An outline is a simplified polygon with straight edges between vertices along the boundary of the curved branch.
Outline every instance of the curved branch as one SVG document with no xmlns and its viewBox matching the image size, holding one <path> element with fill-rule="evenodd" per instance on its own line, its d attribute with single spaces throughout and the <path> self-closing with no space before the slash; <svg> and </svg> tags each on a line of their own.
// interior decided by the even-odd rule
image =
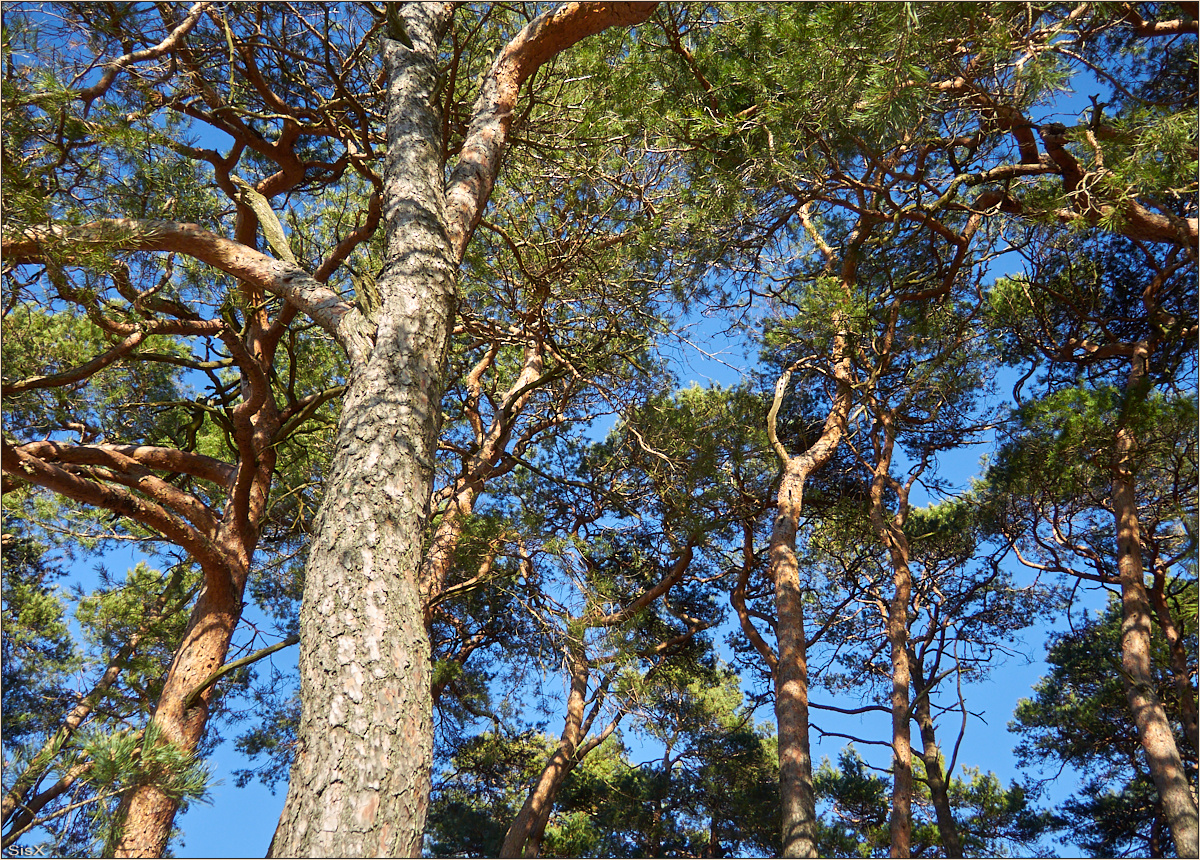
<svg viewBox="0 0 1200 860">
<path fill-rule="evenodd" d="M 190 475 L 222 487 L 227 486 L 234 473 L 233 467 L 222 461 L 206 455 L 172 448 L 144 445 L 129 445 L 103 444 L 84 446 L 66 446 L 50 441 L 39 441 L 20 446 L 21 450 L 42 460 L 81 464 L 107 464 L 104 459 L 116 455 L 136 462 L 145 467 Z M 70 452 L 84 452 L 77 455 Z"/>
<path fill-rule="evenodd" d="M 244 657 L 225 664 L 211 674 L 185 697 L 183 706 L 185 711 L 189 710 L 195 706 L 200 696 L 224 676 L 238 669 L 258 661 L 282 649 L 298 643 L 300 639 L 299 635 L 294 634 L 281 641 L 254 652 Z"/>
<path fill-rule="evenodd" d="M 129 356 L 147 337 L 158 334 L 217 334 L 224 328 L 225 324 L 222 320 L 207 321 L 157 321 L 145 325 L 105 352 L 78 366 L 59 373 L 43 376 L 34 376 L 0 386 L 0 394 L 7 396 L 30 390 L 58 387 L 73 384 L 89 377 L 124 357 Z"/>
<path fill-rule="evenodd" d="M 184 20 L 158 45 L 141 51 L 128 53 L 106 64 L 106 70 L 96 84 L 80 91 L 76 97 L 85 104 L 85 114 L 93 101 L 108 90 L 121 70 L 134 63 L 159 57 L 175 49 L 182 41 L 186 34 L 192 30 L 203 14 L 214 3 L 210 2 L 198 2 L 193 4 Z"/>
<path fill-rule="evenodd" d="M 0 238 L 0 252 L 10 264 L 41 262 L 47 258 L 47 249 L 77 245 L 136 251 L 165 251 L 185 254 L 293 303 L 336 339 L 356 366 L 365 361 L 371 350 L 370 325 L 359 311 L 328 287 L 297 266 L 276 259 L 240 243 L 219 236 L 194 223 L 116 218 L 96 221 L 81 226 L 45 225 L 6 232 Z"/>
<path fill-rule="evenodd" d="M 106 509 L 131 519 L 159 533 L 191 554 L 206 572 L 226 569 L 219 551 L 213 544 L 209 536 L 173 515 L 160 505 L 141 498 L 128 491 L 80 476 L 58 466 L 48 463 L 4 440 L 0 449 L 0 467 L 7 475 L 44 487 L 81 503 Z"/>
<path fill-rule="evenodd" d="M 690 539 L 680 556 L 665 575 L 652 587 L 645 591 L 621 610 L 587 621 L 589 627 L 612 626 L 624 623 L 660 596 L 664 594 L 681 579 L 692 561 L 694 545 Z"/>
<path fill-rule="evenodd" d="M 451 245 L 457 259 L 461 261 L 468 242 L 484 211 L 497 175 L 510 128 L 521 85 L 548 60 L 586 38 L 614 26 L 631 26 L 648 20 L 657 3 L 586 3 L 572 2 L 537 17 L 524 28 L 506 45 L 485 77 L 472 113 L 473 118 L 460 152 L 459 160 L 447 182 L 447 219 Z"/>
</svg>

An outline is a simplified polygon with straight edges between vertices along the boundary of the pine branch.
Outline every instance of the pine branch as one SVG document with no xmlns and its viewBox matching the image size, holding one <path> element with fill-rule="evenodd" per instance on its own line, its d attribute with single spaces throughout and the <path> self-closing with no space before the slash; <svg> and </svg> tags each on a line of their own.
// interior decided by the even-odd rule
<svg viewBox="0 0 1200 860">
<path fill-rule="evenodd" d="M 299 642 L 299 635 L 295 634 L 280 642 L 224 665 L 213 673 L 187 695 L 184 701 L 184 710 L 189 710 L 196 706 L 199 698 L 205 691 L 226 675 L 238 669 L 258 661 L 276 652 Z"/>
</svg>

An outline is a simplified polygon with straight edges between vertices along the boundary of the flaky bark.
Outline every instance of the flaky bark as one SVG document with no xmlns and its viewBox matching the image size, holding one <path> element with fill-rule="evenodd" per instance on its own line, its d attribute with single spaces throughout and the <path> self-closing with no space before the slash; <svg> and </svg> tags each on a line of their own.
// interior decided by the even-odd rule
<svg viewBox="0 0 1200 860">
<path fill-rule="evenodd" d="M 272 856 L 419 856 L 429 792 L 432 739 L 429 650 L 421 588 L 421 550 L 427 524 L 448 337 L 456 298 L 456 268 L 494 184 L 520 85 L 546 60 L 588 35 L 613 25 L 644 20 L 652 8 L 644 4 L 570 4 L 535 20 L 507 45 L 484 81 L 458 164 L 447 185 L 443 183 L 441 121 L 431 103 L 436 82 L 438 43 L 450 21 L 451 4 L 407 4 L 402 12 L 411 49 L 392 39 L 383 40 L 388 82 L 388 144 L 383 197 L 386 232 L 385 269 L 378 283 L 383 306 L 370 358 L 356 362 L 344 404 L 335 454 L 306 571 L 300 664 L 303 710 L 289 792 L 270 851 Z"/>
<path fill-rule="evenodd" d="M 1153 781 L 1161 799 L 1162 807 L 1179 857 L 1200 857 L 1200 833 L 1197 821 L 1197 805 L 1189 785 L 1170 722 L 1156 691 L 1151 648 L 1151 605 L 1146 587 L 1132 462 L 1137 449 L 1137 440 L 1131 428 L 1125 424 L 1116 430 L 1116 453 L 1111 492 L 1117 539 L 1117 562 L 1121 585 L 1122 619 L 1122 676 L 1131 712 Z M 1130 396 L 1143 384 L 1146 373 L 1146 355 L 1134 355 L 1126 389 Z"/>
<path fill-rule="evenodd" d="M 424 4 L 406 16 L 414 51 L 387 39 L 383 50 L 388 74 L 388 143 L 384 197 L 387 263 L 378 283 L 382 304 L 375 344 L 366 363 L 355 368 L 345 397 L 334 456 L 308 560 L 301 616 L 300 682 L 303 707 L 288 795 L 269 854 L 278 857 L 419 856 L 428 799 L 432 748 L 429 645 L 417 575 L 426 524 L 449 330 L 455 299 L 455 261 L 447 235 L 437 114 L 430 104 L 436 76 L 436 47 L 451 13 L 439 4 Z"/>
</svg>

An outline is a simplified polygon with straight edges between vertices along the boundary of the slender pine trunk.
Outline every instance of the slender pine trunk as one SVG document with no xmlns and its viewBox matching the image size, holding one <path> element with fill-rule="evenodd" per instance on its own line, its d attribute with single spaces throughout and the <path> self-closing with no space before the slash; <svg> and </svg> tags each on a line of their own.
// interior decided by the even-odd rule
<svg viewBox="0 0 1200 860">
<path fill-rule="evenodd" d="M 571 668 L 571 684 L 568 696 L 566 720 L 558 747 L 546 764 L 506 834 L 499 856 L 505 858 L 534 857 L 538 855 L 552 808 L 559 790 L 576 763 L 576 754 L 582 741 L 588 681 L 590 676 L 586 657 L 581 642 L 568 645 Z"/>
<path fill-rule="evenodd" d="M 910 662 L 919 677 L 920 689 L 916 690 L 913 711 L 920 733 L 922 744 L 920 755 L 925 768 L 931 801 L 934 807 L 936 820 L 946 858 L 963 858 L 961 840 L 950 803 L 948 778 L 943 770 L 940 750 L 936 740 L 936 730 L 932 716 L 928 687 L 910 652 Z"/>
<path fill-rule="evenodd" d="M 908 644 L 908 610 L 912 589 L 912 578 L 909 566 L 909 547 L 902 530 L 907 494 L 900 490 L 898 504 L 900 511 L 894 518 L 886 515 L 884 495 L 889 483 L 889 474 L 895 440 L 895 433 L 890 414 L 885 413 L 877 418 L 882 438 L 877 444 L 877 459 L 870 491 L 871 503 L 870 519 L 877 538 L 889 554 L 893 570 L 894 592 L 888 607 L 886 634 L 889 644 L 892 669 L 891 714 L 892 719 L 893 779 L 890 820 L 890 856 L 894 858 L 911 856 L 911 807 L 913 790 L 910 703 L 911 673 Z M 894 315 L 889 335 L 894 329 Z"/>
<path fill-rule="evenodd" d="M 275 450 L 271 443 L 280 426 L 279 413 L 269 396 L 259 403 L 244 401 L 233 413 L 253 457 L 244 454 L 232 483 L 234 488 L 213 543 L 224 565 L 204 569 L 205 587 L 192 610 L 189 622 L 168 673 L 151 722 L 159 731 L 159 737 L 187 754 L 195 751 L 203 737 L 216 687 L 207 688 L 189 708 L 186 702 L 190 694 L 224 663 L 235 631 L 241 619 L 243 595 L 276 462 Z M 117 828 L 111 846 L 116 857 L 160 857 L 165 852 L 180 801 L 152 781 L 135 787 L 123 797 L 117 815 Z M 270 357 L 258 356 L 268 365 Z"/>
<path fill-rule="evenodd" d="M 778 653 L 773 673 L 780 767 L 781 831 L 782 840 L 781 857 L 816 858 L 817 824 L 811 760 L 806 642 L 803 611 L 803 595 L 796 553 L 796 541 L 805 481 L 832 458 L 845 432 L 852 398 L 851 365 L 845 335 L 840 332 L 834 339 L 835 396 L 819 438 L 807 452 L 791 457 L 777 436 L 775 421 L 792 372 L 786 372 L 777 382 L 774 402 L 768 416 L 768 436 L 783 468 L 769 548 L 771 577 L 775 585 Z M 847 264 L 842 277 L 848 284 L 854 267 Z"/>
<path fill-rule="evenodd" d="M 214 694 L 214 687 L 205 692 L 194 708 L 186 709 L 184 699 L 222 664 L 241 616 L 241 596 L 246 574 L 244 569 L 233 573 L 234 587 L 227 590 L 206 589 L 196 603 L 180 646 L 169 671 L 151 723 L 159 729 L 161 739 L 186 752 L 194 751 L 202 738 L 207 722 L 209 701 Z M 116 840 L 112 847 L 114 857 L 161 857 L 165 851 L 178 807 L 178 800 L 162 790 L 156 783 L 150 782 L 135 787 L 123 797 L 119 808 Z"/>
<path fill-rule="evenodd" d="M 1134 723 L 1179 857 L 1200 857 L 1200 833 L 1198 829 L 1196 801 L 1189 785 L 1170 722 L 1156 691 L 1151 648 L 1152 617 L 1149 594 L 1146 588 L 1133 465 L 1138 445 L 1134 431 L 1125 422 L 1116 431 L 1116 455 L 1111 486 L 1111 498 L 1116 528 L 1117 560 L 1122 602 L 1122 676 Z M 1132 398 L 1145 381 L 1145 357 L 1139 354 L 1134 356 L 1126 388 L 1127 396 Z"/>
<path fill-rule="evenodd" d="M 774 677 L 778 734 L 782 828 L 782 857 L 816 858 L 816 818 L 810 746 L 808 687 L 803 599 L 795 548 L 805 474 L 804 463 L 798 458 L 788 462 L 778 495 L 778 508 L 770 540 L 770 560 L 776 595 L 778 661 Z"/>
</svg>

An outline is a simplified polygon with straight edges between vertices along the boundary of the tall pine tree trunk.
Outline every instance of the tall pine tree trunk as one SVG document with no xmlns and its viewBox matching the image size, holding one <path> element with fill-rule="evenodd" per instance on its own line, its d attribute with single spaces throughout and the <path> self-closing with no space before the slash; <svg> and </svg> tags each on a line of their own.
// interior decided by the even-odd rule
<svg viewBox="0 0 1200 860">
<path fill-rule="evenodd" d="M 796 555 L 796 538 L 802 503 L 803 484 L 811 470 L 804 470 L 798 458 L 788 462 L 779 492 L 777 511 L 770 539 L 770 562 L 776 597 L 778 659 L 774 679 L 778 733 L 782 840 L 781 857 L 816 857 L 816 817 L 809 733 L 808 685 L 802 590 Z"/>
<path fill-rule="evenodd" d="M 1187 780 L 1172 728 L 1156 689 L 1151 647 L 1151 605 L 1145 582 L 1133 465 L 1138 440 L 1126 421 L 1116 432 L 1116 457 L 1111 488 L 1111 499 L 1116 527 L 1118 571 L 1121 585 L 1122 611 L 1122 676 L 1134 723 L 1179 857 L 1200 857 L 1196 801 Z M 1146 355 L 1140 352 L 1134 356 L 1126 388 L 1127 399 L 1133 400 L 1146 381 Z"/>
<path fill-rule="evenodd" d="M 790 369 L 779 378 L 767 420 L 768 437 L 783 470 L 769 547 L 771 578 L 775 582 L 778 653 L 773 673 L 779 753 L 782 849 L 780 857 L 816 857 L 816 815 L 809 734 L 808 686 L 802 592 L 796 555 L 796 540 L 806 480 L 831 460 L 846 431 L 853 395 L 851 348 L 848 342 L 848 319 L 840 313 L 832 322 L 835 328 L 830 358 L 836 390 L 819 439 L 805 453 L 792 457 L 777 436 L 776 420 L 792 373 Z M 873 230 L 874 218 L 863 215 L 849 238 L 840 271 L 841 288 L 848 305 L 851 301 L 860 249 Z M 826 258 L 826 273 L 833 272 L 834 253 L 803 215 L 802 222 Z"/>
<path fill-rule="evenodd" d="M 913 790 L 910 700 L 911 675 L 908 644 L 908 610 L 912 588 L 912 578 L 909 566 L 909 546 L 902 530 L 907 504 L 907 492 L 891 480 L 889 474 L 895 440 L 895 433 L 891 414 L 883 413 L 878 418 L 877 460 L 870 491 L 871 503 L 870 519 L 876 535 L 889 554 L 893 570 L 894 593 L 888 608 L 886 634 L 889 643 L 892 668 L 891 714 L 892 718 L 893 780 L 890 821 L 890 857 L 908 857 L 911 853 L 911 806 Z M 898 513 L 893 517 L 886 517 L 884 493 L 890 487 L 898 492 Z M 889 349 L 893 339 L 896 315 L 893 309 L 885 343 Z"/>
<path fill-rule="evenodd" d="M 894 595 L 889 608 L 887 627 L 893 669 L 891 702 L 892 720 L 893 782 L 890 824 L 891 843 L 890 856 L 894 858 L 911 856 L 911 810 L 913 787 L 910 708 L 910 667 L 908 661 L 907 641 L 908 605 L 911 593 L 911 576 L 907 565 L 894 565 Z"/>
<path fill-rule="evenodd" d="M 582 642 L 572 642 L 569 646 L 571 666 L 571 684 L 568 696 L 567 715 L 559 746 L 546 764 L 506 834 L 499 856 L 505 858 L 536 857 L 539 853 L 545 830 L 558 791 L 577 762 L 576 756 L 583 737 L 583 728 L 588 682 L 590 674 Z"/>
<path fill-rule="evenodd" d="M 850 363 L 844 333 L 834 337 L 835 397 L 819 439 L 806 453 L 791 457 L 777 437 L 775 420 L 790 378 L 790 370 L 780 378 L 768 420 L 768 434 L 784 469 L 777 497 L 777 510 L 769 543 L 770 567 L 776 595 L 778 657 L 773 676 L 775 691 L 780 770 L 782 857 L 816 857 L 816 817 L 809 734 L 808 686 L 802 588 L 796 554 L 796 540 L 806 480 L 831 459 L 845 432 L 851 400 Z"/>
<path fill-rule="evenodd" d="M 915 656 L 910 649 L 910 665 L 916 674 L 917 680 L 913 706 L 913 713 L 918 725 L 922 742 L 921 758 L 924 763 L 931 802 L 934 807 L 936 819 L 946 858 L 963 858 L 961 841 L 949 798 L 949 780 L 943 769 L 942 758 L 936 739 L 936 728 L 933 720 L 929 695 L 931 691 L 927 679 L 923 677 Z"/>
<path fill-rule="evenodd" d="M 206 691 L 190 710 L 184 704 L 186 697 L 222 664 L 241 616 L 241 599 L 247 568 L 230 570 L 231 587 L 223 590 L 207 588 L 194 607 L 182 641 L 169 671 L 151 723 L 159 730 L 161 739 L 186 752 L 194 751 L 204 734 L 213 687 Z M 112 849 L 114 857 L 161 857 L 165 851 L 179 802 L 153 781 L 133 788 L 122 800 L 118 813 L 118 828 Z"/>
<path fill-rule="evenodd" d="M 546 61 L 582 39 L 615 25 L 633 25 L 648 18 L 654 3 L 568 3 L 535 19 L 505 46 L 484 78 L 458 162 L 448 180 L 443 177 L 441 123 L 434 103 L 439 42 L 451 21 L 453 3 L 404 3 L 402 22 L 392 6 L 383 50 L 388 79 L 388 145 L 384 179 L 385 269 L 377 283 L 382 303 L 373 349 L 352 368 L 325 495 L 307 565 L 301 624 L 300 670 L 302 713 L 288 795 L 269 853 L 274 857 L 419 856 L 430 789 L 432 734 L 430 647 L 425 623 L 421 576 L 449 334 L 456 300 L 456 269 L 494 186 L 521 84 Z"/>
<path fill-rule="evenodd" d="M 385 173 L 385 268 L 378 282 L 382 304 L 374 347 L 364 366 L 355 367 L 344 401 L 334 456 L 307 566 L 301 621 L 300 670 L 302 713 L 288 795 L 269 854 L 281 857 L 419 856 L 430 787 L 432 732 L 430 648 L 419 581 L 444 380 L 446 352 L 456 293 L 456 259 L 448 236 L 438 116 L 431 103 L 436 74 L 436 47 L 451 12 L 442 4 L 425 4 L 407 17 L 407 34 L 416 48 L 385 38 L 384 51 L 388 77 L 388 146 Z"/>
</svg>

